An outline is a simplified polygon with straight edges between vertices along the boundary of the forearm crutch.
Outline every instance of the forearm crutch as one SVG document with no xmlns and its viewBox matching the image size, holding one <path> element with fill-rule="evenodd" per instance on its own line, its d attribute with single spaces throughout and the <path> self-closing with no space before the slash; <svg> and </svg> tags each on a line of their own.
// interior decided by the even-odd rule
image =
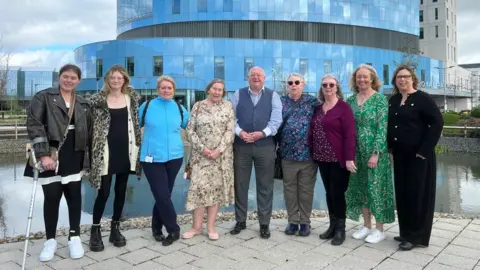
<svg viewBox="0 0 480 270">
<path fill-rule="evenodd" d="M 33 147 L 29 147 L 31 148 L 26 150 L 29 152 L 29 156 L 32 160 L 32 164 L 34 164 L 33 171 L 33 176 L 34 174 L 32 193 L 30 205 L 29 209 L 29 213 L 27 222 L 26 235 L 24 250 L 22 266 L 22 270 L 25 270 L 26 259 L 27 255 L 28 244 L 30 239 L 30 234 L 31 224 L 33 216 L 34 205 L 36 193 L 37 184 L 39 175 L 39 169 L 35 154 Z"/>
</svg>

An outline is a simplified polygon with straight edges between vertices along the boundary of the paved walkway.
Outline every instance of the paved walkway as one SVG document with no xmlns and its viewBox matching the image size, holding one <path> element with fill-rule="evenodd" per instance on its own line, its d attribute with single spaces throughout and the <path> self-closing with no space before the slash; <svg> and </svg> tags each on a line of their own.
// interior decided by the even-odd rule
<svg viewBox="0 0 480 270">
<path fill-rule="evenodd" d="M 217 228 L 222 237 L 217 241 L 211 241 L 204 235 L 187 240 L 181 240 L 168 247 L 164 247 L 152 239 L 149 229 L 140 229 L 125 231 L 124 234 L 128 240 L 127 246 L 122 248 L 107 246 L 104 252 L 88 252 L 88 235 L 83 235 L 86 253 L 82 259 L 72 261 L 68 256 L 67 238 L 58 238 L 60 246 L 53 261 L 44 264 L 39 262 L 38 256 L 43 244 L 43 240 L 33 240 L 28 250 L 27 269 L 82 269 L 87 270 L 106 269 L 110 270 L 125 269 L 246 269 L 404 269 L 412 270 L 419 269 L 480 269 L 480 220 L 463 219 L 435 219 L 430 248 L 418 248 L 408 252 L 397 250 L 398 243 L 392 239 L 398 234 L 398 224 L 391 224 L 385 227 L 387 231 L 387 239 L 376 245 L 368 244 L 350 237 L 359 223 L 347 222 L 347 239 L 342 246 L 334 247 L 328 242 L 319 239 L 318 234 L 324 231 L 328 225 L 325 218 L 312 219 L 312 234 L 308 237 L 286 236 L 283 232 L 287 220 L 272 220 L 271 225 L 272 234 L 269 240 L 262 240 L 258 234 L 258 224 L 252 221 L 248 222 L 248 229 L 235 236 L 228 235 L 228 229 L 233 226 L 233 222 L 220 223 Z M 0 245 L 0 269 L 20 269 L 24 242 Z M 108 243 L 108 233 L 104 233 L 104 243 Z M 184 224 L 182 231 L 190 228 Z"/>
</svg>

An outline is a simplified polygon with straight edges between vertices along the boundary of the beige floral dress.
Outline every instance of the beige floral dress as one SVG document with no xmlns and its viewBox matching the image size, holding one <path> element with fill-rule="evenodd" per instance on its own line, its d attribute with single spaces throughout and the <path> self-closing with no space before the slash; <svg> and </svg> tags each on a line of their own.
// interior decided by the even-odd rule
<svg viewBox="0 0 480 270">
<path fill-rule="evenodd" d="M 191 145 L 191 153 L 190 157 L 191 171 L 190 184 L 185 208 L 187 211 L 217 204 L 224 206 L 234 203 L 234 188 L 233 155 L 234 125 L 235 121 L 232 103 L 223 99 L 221 102 L 211 105 L 204 101 L 197 102 L 193 107 L 191 112 L 191 116 L 186 130 L 188 139 Z M 205 148 L 212 150 L 218 149 L 222 154 L 215 160 L 208 159 L 202 154 Z"/>
</svg>

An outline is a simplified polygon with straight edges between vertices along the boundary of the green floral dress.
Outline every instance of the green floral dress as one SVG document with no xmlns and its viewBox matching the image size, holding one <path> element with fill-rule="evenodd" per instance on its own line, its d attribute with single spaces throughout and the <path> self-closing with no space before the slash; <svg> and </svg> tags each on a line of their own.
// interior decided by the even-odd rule
<svg viewBox="0 0 480 270">
<path fill-rule="evenodd" d="M 357 137 L 356 144 L 356 157 L 355 164 L 357 168 L 357 172 L 350 175 L 349 187 L 346 193 L 347 211 L 347 218 L 358 221 L 360 216 L 362 207 L 369 208 L 377 222 L 386 223 L 390 223 L 395 220 L 393 187 L 392 176 L 392 169 L 387 146 L 388 103 L 386 98 L 383 94 L 375 93 L 361 106 L 358 106 L 356 93 L 346 100 L 352 108 L 355 117 Z M 368 162 L 373 152 L 380 154 L 376 168 L 368 168 Z"/>
</svg>

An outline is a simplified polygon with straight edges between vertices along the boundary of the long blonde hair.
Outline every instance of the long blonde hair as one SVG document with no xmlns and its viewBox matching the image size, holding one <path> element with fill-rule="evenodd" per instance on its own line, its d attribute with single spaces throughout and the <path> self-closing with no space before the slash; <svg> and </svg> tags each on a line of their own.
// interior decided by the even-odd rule
<svg viewBox="0 0 480 270">
<path fill-rule="evenodd" d="M 371 88 L 377 92 L 379 91 L 382 85 L 382 83 L 379 78 L 375 69 L 370 65 L 364 64 L 360 64 L 355 70 L 352 74 L 350 78 L 350 82 L 349 84 L 350 88 L 353 92 L 357 93 L 359 92 L 359 88 L 356 84 L 356 76 L 357 72 L 361 69 L 365 69 L 369 71 L 370 72 L 370 76 L 372 80 L 371 84 Z"/>
<path fill-rule="evenodd" d="M 103 92 L 107 95 L 111 92 L 110 83 L 109 85 L 110 76 L 115 72 L 119 72 L 122 76 L 124 80 L 124 82 L 121 91 L 124 94 L 128 94 L 132 91 L 133 87 L 130 84 L 130 79 L 127 71 L 123 66 L 119 65 L 113 65 L 107 72 L 104 78 L 104 84 L 102 88 L 102 92 Z"/>
</svg>

